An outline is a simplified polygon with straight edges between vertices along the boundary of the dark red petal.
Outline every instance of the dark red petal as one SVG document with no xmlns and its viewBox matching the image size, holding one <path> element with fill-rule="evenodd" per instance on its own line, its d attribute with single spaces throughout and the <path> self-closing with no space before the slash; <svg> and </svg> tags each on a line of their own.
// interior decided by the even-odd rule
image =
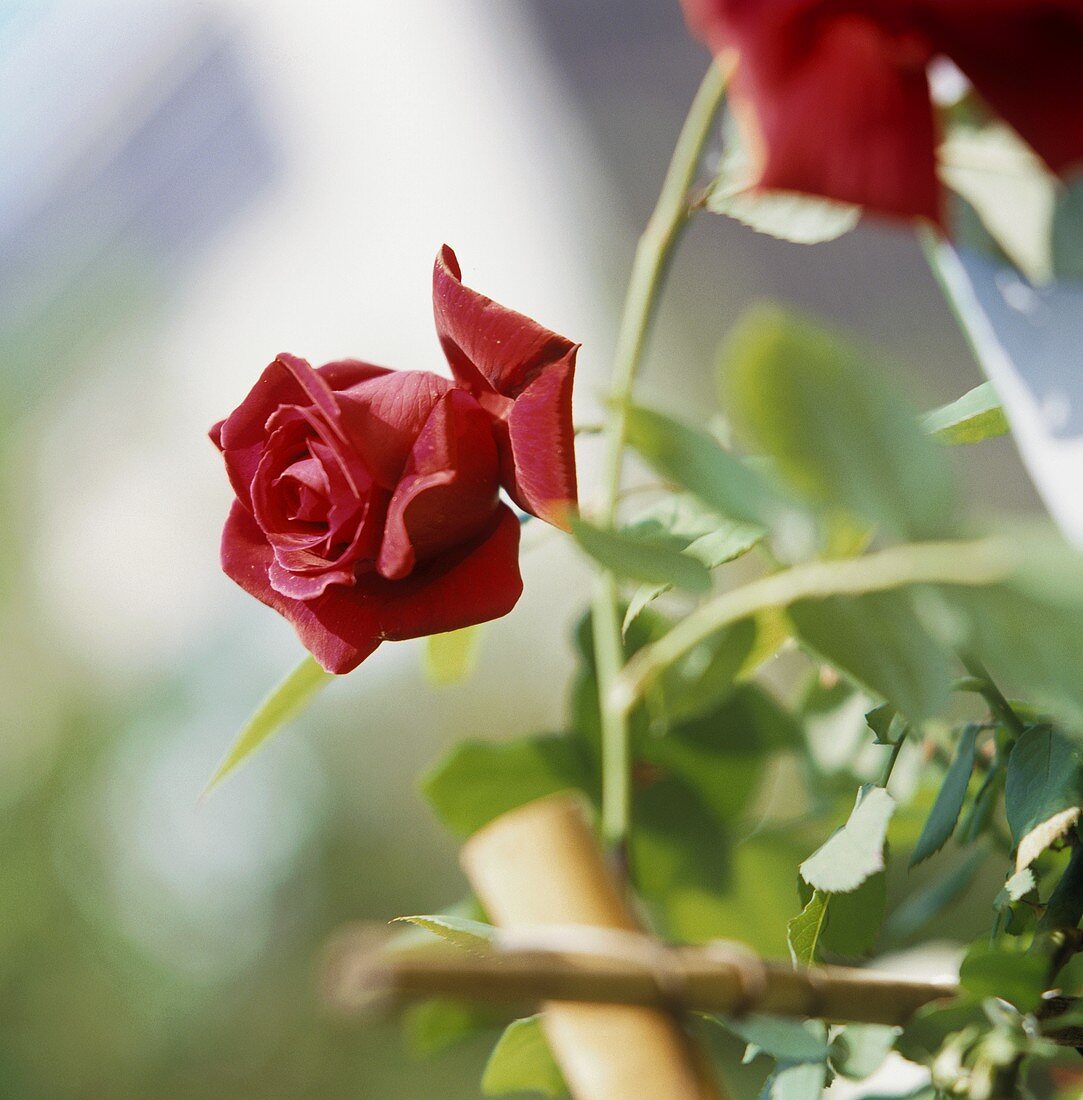
<svg viewBox="0 0 1083 1100">
<path fill-rule="evenodd" d="M 436 258 L 433 277 L 434 316 L 438 335 L 456 380 L 472 389 L 491 389 L 508 397 L 516 397 L 541 372 L 551 365 L 567 358 L 577 345 L 521 314 L 505 307 L 462 284 L 459 265 L 452 249 L 445 244 Z"/>
<path fill-rule="evenodd" d="M 525 510 L 559 527 L 568 528 L 570 510 L 576 505 L 577 493 L 572 406 L 575 348 L 571 348 L 565 359 L 554 364 L 541 374 L 516 398 L 507 416 L 507 438 L 510 451 L 510 470 L 505 460 L 505 486 L 512 498 Z"/>
<path fill-rule="evenodd" d="M 294 372 L 287 368 L 280 357 L 268 366 L 237 409 L 218 426 L 216 443 L 225 454 L 227 470 L 235 492 L 242 501 L 250 503 L 250 487 L 260 462 L 267 434 L 266 425 L 275 410 L 284 405 L 307 403 L 303 389 L 298 383 Z M 296 363 L 305 362 L 288 357 Z"/>
<path fill-rule="evenodd" d="M 764 188 L 804 192 L 859 205 L 883 214 L 941 221 L 941 198 L 935 172 L 935 124 L 920 43 L 915 42 L 913 62 L 906 61 L 907 44 L 865 17 L 849 15 L 821 19 L 811 38 L 808 21 L 799 21 L 779 32 L 744 34 L 739 45 L 738 94 L 746 97 L 762 143 L 763 166 L 758 183 Z"/>
<path fill-rule="evenodd" d="M 343 427 L 350 447 L 362 457 L 366 466 L 375 480 L 386 488 L 393 489 L 398 484 L 415 441 L 427 422 L 436 404 L 454 385 L 447 379 L 425 371 L 390 371 L 352 386 L 338 395 Z"/>
<path fill-rule="evenodd" d="M 463 390 L 451 390 L 438 402 L 414 445 L 401 480 L 391 500 L 377 567 L 382 576 L 396 580 L 409 574 L 415 567 L 462 543 L 474 539 L 479 531 L 487 527 L 497 507 L 499 488 L 499 459 L 488 416 L 471 395 Z"/>
<path fill-rule="evenodd" d="M 274 556 L 251 516 L 238 501 L 234 503 L 222 537 L 222 569 L 242 588 L 290 620 L 304 645 L 327 671 L 340 674 L 351 671 L 385 639 L 398 640 L 458 629 L 506 615 L 516 603 L 523 587 L 518 569 L 519 523 L 509 509 L 501 507 L 491 530 L 479 541 L 443 558 L 438 567 L 419 570 L 403 581 L 388 581 L 371 573 L 354 587 L 332 586 L 319 597 L 308 602 L 286 598 L 272 588 L 266 574 Z"/>
<path fill-rule="evenodd" d="M 307 602 L 289 598 L 272 588 L 268 574 L 273 561 L 273 553 L 252 517 L 240 502 L 234 502 L 223 532 L 221 548 L 221 561 L 224 572 L 248 593 L 280 613 L 294 626 L 302 643 L 324 668 L 333 673 L 349 672 L 376 649 L 381 639 L 373 618 L 362 613 L 354 614 L 348 623 L 338 621 L 341 617 L 331 616 L 331 626 L 322 621 L 320 610 L 331 593 L 352 591 L 344 588 L 330 589 L 317 599 Z"/>
<path fill-rule="evenodd" d="M 925 71 L 931 44 L 914 30 L 910 6 L 863 0 L 847 5 L 833 5 L 820 0 L 682 0 L 689 28 L 718 54 L 734 49 L 739 59 L 731 97 L 759 173 L 755 181 L 764 188 L 802 192 L 860 205 L 884 214 L 941 221 L 941 199 L 935 172 L 935 127 Z"/>
<path fill-rule="evenodd" d="M 1059 173 L 1083 161 L 1083 1 L 1073 0 L 924 0 L 923 7 L 931 36 L 937 47 L 957 64 L 992 108 L 1023 137 L 1051 168 Z"/>
<path fill-rule="evenodd" d="M 501 617 L 513 608 L 523 589 L 518 567 L 519 521 L 509 508 L 499 504 L 495 519 L 481 538 L 444 556 L 400 581 L 387 581 L 375 574 L 366 575 L 353 590 L 330 590 L 350 593 L 374 607 L 383 637 L 390 640 L 399 640 L 446 632 Z"/>
</svg>

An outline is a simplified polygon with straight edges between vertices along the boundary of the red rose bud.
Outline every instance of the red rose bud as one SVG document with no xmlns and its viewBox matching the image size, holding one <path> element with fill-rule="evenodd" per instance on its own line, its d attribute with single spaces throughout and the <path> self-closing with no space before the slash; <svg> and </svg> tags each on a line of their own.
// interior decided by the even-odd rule
<svg viewBox="0 0 1083 1100">
<path fill-rule="evenodd" d="M 717 53 L 735 51 L 738 61 L 733 92 L 742 122 L 750 131 L 750 144 L 760 160 L 759 186 L 814 194 L 861 205 L 884 214 L 942 222 L 942 197 L 935 173 L 936 126 L 926 71 L 929 61 L 940 55 L 954 62 L 989 105 L 1026 140 L 1054 171 L 1063 172 L 1083 159 L 1083 0 L 777 0 L 682 0 L 690 29 Z"/>
<path fill-rule="evenodd" d="M 264 372 L 242 404 L 210 433 L 223 455 L 236 496 L 222 536 L 222 568 L 242 588 L 286 617 L 321 665 L 335 674 L 351 671 L 384 640 L 399 640 L 459 629 L 508 614 L 523 589 L 518 567 L 519 522 L 499 497 L 501 488 L 527 512 L 561 525 L 576 500 L 571 391 L 577 345 L 462 285 L 455 255 L 446 245 L 438 256 L 434 273 L 435 324 L 455 381 L 427 372 L 395 371 L 348 359 L 314 369 L 299 357 L 281 354 Z"/>
</svg>

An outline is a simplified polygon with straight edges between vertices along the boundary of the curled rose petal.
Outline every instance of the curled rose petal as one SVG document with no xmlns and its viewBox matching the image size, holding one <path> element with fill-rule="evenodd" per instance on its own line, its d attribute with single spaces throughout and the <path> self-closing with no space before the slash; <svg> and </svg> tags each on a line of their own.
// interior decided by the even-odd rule
<svg viewBox="0 0 1083 1100">
<path fill-rule="evenodd" d="M 439 338 L 456 379 L 473 392 L 494 417 L 501 454 L 503 485 L 513 500 L 525 510 L 561 527 L 577 498 L 571 394 L 578 345 L 464 285 L 455 254 L 446 244 L 436 258 L 433 281 L 434 311 Z"/>
<path fill-rule="evenodd" d="M 536 378 L 516 399 L 507 414 L 507 426 L 512 465 L 506 477 L 509 494 L 523 509 L 556 526 L 567 529 L 569 521 L 568 512 L 577 499 L 574 435 L 570 414 L 575 350 L 568 357 L 554 364 Z"/>
<path fill-rule="evenodd" d="M 386 369 L 353 360 L 344 360 L 328 364 L 317 372 L 302 358 L 283 353 L 266 368 L 249 393 L 233 413 L 211 429 L 211 439 L 226 457 L 227 471 L 234 489 L 240 499 L 250 503 L 250 488 L 261 459 L 268 434 L 268 423 L 275 412 L 285 406 L 309 404 L 309 390 L 319 394 L 324 403 L 337 382 L 352 384 L 387 373 Z"/>
<path fill-rule="evenodd" d="M 305 601 L 287 598 L 270 586 L 267 574 L 274 555 L 249 511 L 235 501 L 223 533 L 222 566 L 227 575 L 257 599 L 278 611 L 293 625 L 305 646 L 325 669 L 336 674 L 348 673 L 372 653 L 383 640 L 400 640 L 459 629 L 506 615 L 515 605 L 523 588 L 518 568 L 519 523 L 512 512 L 502 505 L 482 537 L 424 569 L 419 569 L 403 580 L 390 581 L 371 573 L 352 586 L 332 585 L 317 599 Z"/>
<path fill-rule="evenodd" d="M 343 425 L 349 441 L 378 482 L 393 490 L 401 477 L 415 441 L 441 398 L 453 388 L 453 382 L 427 371 L 392 371 L 383 376 L 363 381 L 342 391 L 338 396 Z"/>
<path fill-rule="evenodd" d="M 413 447 L 402 478 L 390 503 L 377 569 L 387 579 L 399 579 L 409 574 L 418 562 L 424 562 L 464 541 L 489 520 L 498 506 L 499 468 L 497 450 L 487 414 L 468 392 L 452 389 L 436 405 Z"/>
</svg>

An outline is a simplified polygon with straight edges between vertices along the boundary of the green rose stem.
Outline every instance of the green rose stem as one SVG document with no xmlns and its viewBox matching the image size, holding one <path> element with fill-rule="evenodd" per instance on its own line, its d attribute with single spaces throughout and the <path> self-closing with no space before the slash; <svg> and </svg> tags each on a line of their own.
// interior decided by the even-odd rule
<svg viewBox="0 0 1083 1100">
<path fill-rule="evenodd" d="M 997 536 L 984 539 L 905 544 L 851 559 L 819 560 L 796 565 L 753 581 L 707 601 L 656 641 L 638 652 L 615 680 L 607 703 L 628 713 L 661 672 L 720 630 L 769 609 L 784 608 L 802 599 L 861 594 L 923 584 L 982 586 L 1005 580 L 1020 565 L 1021 551 L 1008 540 Z"/>
<path fill-rule="evenodd" d="M 689 195 L 714 120 L 723 99 L 729 70 L 718 63 L 712 63 L 698 90 L 681 131 L 654 210 L 637 245 L 618 334 L 610 386 L 608 415 L 602 434 L 605 448 L 601 494 L 595 516 L 601 526 L 612 526 L 616 518 L 626 433 L 626 411 L 668 262 L 693 210 Z M 598 578 L 593 603 L 593 633 L 601 714 L 603 766 L 602 793 L 602 833 L 622 870 L 626 863 L 626 851 L 631 815 L 631 758 L 628 714 L 611 702 L 612 687 L 624 664 L 618 584 L 614 574 L 604 570 Z"/>
</svg>

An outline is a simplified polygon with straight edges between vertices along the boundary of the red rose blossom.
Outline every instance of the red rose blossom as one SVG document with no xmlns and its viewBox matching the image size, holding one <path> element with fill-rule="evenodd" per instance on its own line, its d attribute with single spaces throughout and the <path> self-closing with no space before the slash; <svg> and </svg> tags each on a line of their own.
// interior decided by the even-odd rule
<svg viewBox="0 0 1083 1100">
<path fill-rule="evenodd" d="M 350 672 L 384 640 L 398 640 L 454 630 L 502 616 L 513 608 L 523 588 L 518 567 L 519 521 L 498 496 L 502 488 L 522 509 L 561 526 L 576 497 L 571 392 L 577 345 L 464 286 L 454 253 L 445 245 L 433 269 L 436 328 L 455 380 L 427 372 L 395 371 L 349 359 L 314 368 L 294 355 L 278 355 L 234 413 L 211 429 L 237 496 L 223 532 L 221 558 L 224 571 L 248 592 L 284 615 L 322 666 L 334 673 Z"/>
<path fill-rule="evenodd" d="M 690 28 L 717 53 L 734 50 L 737 58 L 734 91 L 760 165 L 759 186 L 816 194 L 898 216 L 922 216 L 940 224 L 942 211 L 935 161 L 936 125 L 925 69 L 934 56 L 947 57 L 961 69 L 987 104 L 1017 131 L 1054 171 L 1061 172 L 1083 160 L 1083 0 L 682 0 Z"/>
</svg>

